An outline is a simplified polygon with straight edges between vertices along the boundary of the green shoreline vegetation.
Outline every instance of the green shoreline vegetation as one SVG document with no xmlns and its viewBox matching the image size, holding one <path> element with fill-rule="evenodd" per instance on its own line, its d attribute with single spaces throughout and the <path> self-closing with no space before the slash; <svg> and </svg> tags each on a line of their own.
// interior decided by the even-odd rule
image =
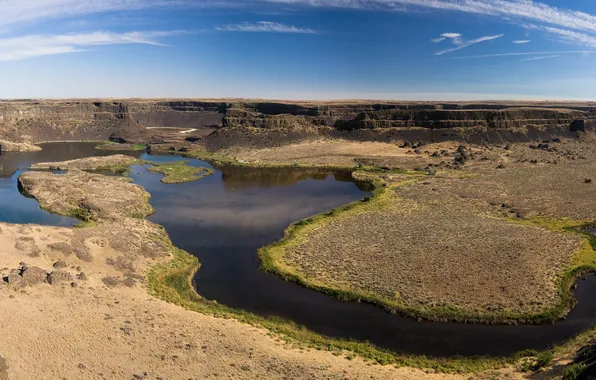
<svg viewBox="0 0 596 380">
<path fill-rule="evenodd" d="M 148 168 L 148 172 L 159 173 L 165 175 L 160 181 L 165 184 L 177 184 L 181 183 L 192 182 L 214 174 L 215 172 L 213 169 L 205 167 L 196 167 L 188 165 L 188 161 L 178 161 L 162 164 L 154 164 Z"/>
<path fill-rule="evenodd" d="M 226 319 L 232 319 L 269 330 L 277 337 L 294 346 L 328 351 L 336 355 L 352 359 L 355 355 L 378 364 L 427 369 L 445 373 L 470 373 L 495 370 L 514 364 L 521 370 L 534 370 L 542 366 L 550 365 L 541 358 L 573 353 L 589 340 L 596 331 L 596 327 L 579 334 L 562 345 L 546 351 L 527 350 L 508 357 L 495 358 L 491 357 L 461 357 L 443 358 L 414 355 L 404 355 L 377 347 L 369 343 L 329 337 L 314 332 L 291 321 L 276 317 L 263 317 L 240 309 L 236 309 L 202 298 L 192 285 L 191 281 L 200 268 L 200 262 L 196 257 L 174 246 L 164 228 L 160 226 L 163 233 L 161 240 L 167 245 L 172 257 L 169 262 L 153 266 L 147 276 L 147 291 L 153 296 L 164 301 L 175 304 L 189 310 Z M 274 246 L 279 245 L 300 227 L 311 224 L 320 218 L 331 217 L 341 212 L 372 202 L 385 194 L 385 185 L 379 181 L 373 181 L 374 188 L 372 196 L 296 223 L 288 228 L 285 239 L 263 248 L 258 252 L 260 257 L 268 256 L 267 250 Z M 78 227 L 91 227 L 95 224 L 84 209 L 74 209 L 68 214 L 83 221 Z M 231 159 L 219 159 L 213 156 L 183 154 L 188 157 L 243 166 L 243 164 Z M 585 224 L 577 223 L 557 223 L 541 220 L 540 223 L 545 223 L 558 228 L 573 229 L 573 233 L 579 233 L 576 228 Z M 272 265 L 271 258 L 264 257 L 263 266 Z M 584 252 L 596 263 L 593 252 Z M 592 237 L 590 242 L 592 247 L 596 246 L 596 237 Z M 590 270 L 596 270 L 596 264 L 592 264 Z M 536 221 L 524 221 L 524 223 L 539 223 Z M 31 196 L 24 191 L 22 195 Z M 276 167 L 288 167 L 283 164 Z M 409 181 L 417 181 L 415 177 Z M 143 218 L 148 215 L 138 215 Z M 379 169 L 371 171 L 384 171 Z M 573 278 L 578 275 L 577 271 Z M 266 165 L 272 167 L 276 165 Z"/>
<path fill-rule="evenodd" d="M 126 151 L 144 151 L 147 149 L 147 145 L 143 144 L 123 144 L 110 141 L 106 142 L 104 141 L 100 141 L 104 144 L 96 146 L 96 149 L 101 150 L 108 150 L 119 151 L 117 150 Z M 90 142 L 96 142 L 95 140 Z"/>
<path fill-rule="evenodd" d="M 596 271 L 596 239 L 594 235 L 582 232 L 582 228 L 593 225 L 595 222 L 564 220 L 554 220 L 543 218 L 536 218 L 527 220 L 509 218 L 510 222 L 546 228 L 553 231 L 577 234 L 585 237 L 585 242 L 575 256 L 573 265 L 558 274 L 557 284 L 559 300 L 553 307 L 537 313 L 515 313 L 504 311 L 495 311 L 482 313 L 452 306 L 437 306 L 430 308 L 405 306 L 398 301 L 388 300 L 374 294 L 332 286 L 314 281 L 300 273 L 297 269 L 287 264 L 284 260 L 285 249 L 299 244 L 308 232 L 320 226 L 331 218 L 339 217 L 344 212 L 354 210 L 365 212 L 381 208 L 383 203 L 389 200 L 387 185 L 380 181 L 370 181 L 375 189 L 372 196 L 332 210 L 326 213 L 298 221 L 289 227 L 281 240 L 260 248 L 258 253 L 261 260 L 261 269 L 267 272 L 276 274 L 289 281 L 334 297 L 342 301 L 367 302 L 382 307 L 393 314 L 398 314 L 407 317 L 437 321 L 450 321 L 472 323 L 501 324 L 542 324 L 553 323 L 565 316 L 575 304 L 575 300 L 571 293 L 571 289 L 576 279 L 583 274 Z M 414 178 L 390 186 L 405 186 L 419 180 Z"/>
<path fill-rule="evenodd" d="M 149 293 L 159 299 L 182 307 L 188 310 L 226 319 L 234 319 L 258 327 L 265 328 L 290 345 L 328 351 L 336 355 L 351 359 L 356 355 L 377 364 L 426 369 L 444 373 L 470 373 L 497 370 L 513 364 L 520 371 L 534 371 L 549 365 L 553 357 L 574 352 L 589 340 L 596 331 L 596 327 L 581 333 L 563 344 L 544 351 L 532 350 L 525 350 L 508 357 L 454 357 L 444 358 L 419 355 L 404 355 L 380 348 L 370 343 L 330 337 L 319 334 L 289 320 L 277 317 L 263 317 L 240 309 L 236 309 L 202 298 L 192 285 L 192 280 L 202 265 L 196 257 L 174 246 L 163 228 L 163 242 L 167 244 L 172 254 L 172 260 L 167 263 L 154 266 L 149 272 L 147 286 Z"/>
<path fill-rule="evenodd" d="M 404 355 L 377 347 L 369 343 L 329 337 L 314 332 L 289 320 L 277 317 L 262 317 L 240 309 L 235 309 L 203 298 L 196 292 L 191 283 L 192 279 L 200 267 L 200 263 L 196 257 L 172 245 L 168 238 L 165 242 L 169 245 L 173 258 L 169 263 L 155 265 L 148 275 L 148 289 L 150 294 L 160 299 L 177 305 L 189 310 L 226 319 L 235 319 L 241 322 L 267 329 L 286 342 L 299 347 L 305 347 L 329 351 L 338 356 L 342 355 L 350 359 L 356 354 L 363 358 L 382 365 L 393 365 L 404 367 L 424 368 L 446 373 L 467 373 L 501 368 L 506 365 L 514 363 L 522 358 L 537 356 L 538 351 L 528 351 L 509 358 L 495 358 L 483 357 L 467 358 L 463 357 L 443 358 L 432 358 L 424 356 Z"/>
</svg>

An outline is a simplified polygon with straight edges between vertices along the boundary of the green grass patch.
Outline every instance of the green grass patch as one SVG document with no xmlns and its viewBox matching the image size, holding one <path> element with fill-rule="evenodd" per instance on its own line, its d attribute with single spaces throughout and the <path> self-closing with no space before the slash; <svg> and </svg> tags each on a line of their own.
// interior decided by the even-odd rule
<svg viewBox="0 0 596 380">
<path fill-rule="evenodd" d="M 147 145 L 141 144 L 122 144 L 110 141 L 110 142 L 105 143 L 96 147 L 96 149 L 103 150 L 111 150 L 118 151 L 116 150 L 127 151 L 144 151 L 147 149 Z"/>
<path fill-rule="evenodd" d="M 164 174 L 164 178 L 162 178 L 161 182 L 167 184 L 173 184 L 190 182 L 195 181 L 214 174 L 214 170 L 206 167 L 195 167 L 187 165 L 188 162 L 184 161 L 179 161 L 163 164 L 154 164 L 147 169 L 151 172 Z"/>
</svg>

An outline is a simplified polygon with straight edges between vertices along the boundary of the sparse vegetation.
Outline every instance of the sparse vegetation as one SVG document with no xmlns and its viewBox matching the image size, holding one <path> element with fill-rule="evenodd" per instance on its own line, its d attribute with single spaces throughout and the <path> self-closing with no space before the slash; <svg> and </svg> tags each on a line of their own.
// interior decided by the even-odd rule
<svg viewBox="0 0 596 380">
<path fill-rule="evenodd" d="M 191 151 L 182 153 L 183 157 L 202 160 L 219 165 L 231 165 L 241 167 L 264 168 L 297 168 L 320 169 L 339 170 L 352 171 L 357 169 L 362 172 L 385 173 L 396 173 L 416 175 L 426 174 L 425 170 L 391 168 L 387 167 L 382 167 L 375 163 L 366 165 L 361 162 L 354 161 L 354 164 L 336 163 L 329 163 L 309 162 L 301 163 L 296 161 L 288 162 L 250 162 L 234 158 L 228 155 L 216 153 L 212 153 L 202 150 L 193 150 Z"/>
<path fill-rule="evenodd" d="M 41 208 L 57 214 L 78 218 L 84 222 L 83 227 L 101 219 L 107 219 L 122 215 L 130 217 L 143 218 L 153 213 L 153 209 L 148 202 L 150 195 L 142 187 L 130 183 L 130 178 L 89 173 L 78 170 L 71 170 L 64 174 L 54 174 L 46 172 L 25 172 L 18 178 L 19 188 L 23 194 L 38 200 Z"/>
<path fill-rule="evenodd" d="M 76 169 L 92 172 L 114 173 L 121 174 L 127 173 L 132 165 L 137 165 L 145 163 L 145 161 L 128 155 L 116 154 L 116 155 L 97 157 L 91 157 L 59 162 L 44 162 L 31 165 L 30 169 L 35 170 L 45 170 L 58 171 Z"/>
<path fill-rule="evenodd" d="M 565 380 L 575 380 L 579 379 L 581 375 L 585 368 L 585 365 L 580 363 L 574 363 L 564 368 L 562 379 Z"/>
<path fill-rule="evenodd" d="M 164 178 L 160 181 L 166 184 L 173 184 L 190 182 L 195 181 L 214 174 L 214 170 L 206 167 L 196 167 L 188 165 L 188 162 L 182 161 L 178 161 L 174 162 L 161 164 L 155 164 L 147 169 L 151 172 L 164 174 Z"/>
<path fill-rule="evenodd" d="M 475 202 L 457 200 L 432 190 L 433 186 L 439 186 L 442 178 L 422 181 L 411 180 L 404 182 L 404 178 L 392 178 L 386 187 L 378 184 L 375 197 L 298 222 L 289 228 L 284 239 L 260 250 L 262 269 L 280 274 L 286 279 L 334 296 L 339 299 L 371 302 L 407 316 L 437 320 L 452 320 L 491 323 L 544 323 L 553 322 L 565 315 L 573 304 L 569 289 L 578 273 L 595 269 L 596 254 L 586 235 L 564 229 L 549 228 L 529 221 L 523 226 L 489 213 Z M 572 222 L 559 222 L 568 225 Z"/>
</svg>

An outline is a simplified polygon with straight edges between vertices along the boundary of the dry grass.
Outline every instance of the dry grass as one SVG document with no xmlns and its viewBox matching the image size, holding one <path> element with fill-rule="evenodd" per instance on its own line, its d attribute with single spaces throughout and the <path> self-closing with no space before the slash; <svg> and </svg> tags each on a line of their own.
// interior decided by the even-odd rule
<svg viewBox="0 0 596 380">
<path fill-rule="evenodd" d="M 459 176 L 460 178 L 428 178 L 407 186 L 389 186 L 387 191 L 373 201 L 324 217 L 317 218 L 313 223 L 303 225 L 281 244 L 272 246 L 264 256 L 272 256 L 277 271 L 320 290 L 331 289 L 375 302 L 410 315 L 438 319 L 477 320 L 495 322 L 519 321 L 537 322 L 559 317 L 568 310 L 566 294 L 561 291 L 561 275 L 576 264 L 591 263 L 594 253 L 582 236 L 531 224 L 513 223 L 503 216 L 502 207 L 492 207 L 485 198 L 493 189 L 480 176 Z M 484 190 L 474 199 L 462 197 L 451 190 L 454 183 L 468 183 Z M 586 254 L 580 262 L 574 261 L 580 251 Z"/>
<path fill-rule="evenodd" d="M 40 203 L 41 207 L 63 215 L 75 216 L 85 220 L 113 219 L 124 215 L 143 218 L 153 212 L 152 208 L 147 201 L 150 196 L 142 187 L 130 183 L 130 178 L 107 176 L 83 172 L 77 169 L 73 169 L 64 174 L 57 175 L 45 172 L 25 172 L 19 178 L 19 186 L 25 194 L 35 197 Z"/>
<path fill-rule="evenodd" d="M 88 171 L 124 172 L 128 170 L 129 166 L 143 163 L 142 160 L 127 155 L 117 154 L 116 155 L 97 157 L 91 157 L 72 160 L 59 162 L 45 162 L 32 164 L 30 168 L 34 170 L 61 170 L 78 169 Z"/>
<path fill-rule="evenodd" d="M 415 154 L 411 148 L 401 148 L 395 144 L 375 142 L 357 142 L 345 140 L 316 140 L 278 147 L 262 149 L 236 148 L 218 153 L 228 156 L 232 156 L 242 162 L 261 164 L 287 164 L 323 166 L 357 167 L 359 163 L 369 166 L 383 166 L 410 169 L 426 166 L 430 163 L 440 163 L 439 159 L 430 158 L 428 154 Z M 435 150 L 434 147 L 424 146 L 419 149 L 423 152 Z"/>
<path fill-rule="evenodd" d="M 464 199 L 469 202 L 484 205 L 489 204 L 507 211 L 513 216 L 528 218 L 539 216 L 557 219 L 570 219 L 588 222 L 596 220 L 596 159 L 573 161 L 557 164 L 508 164 L 505 169 L 483 168 L 470 173 L 474 174 L 473 179 L 461 178 L 446 178 L 436 187 L 434 192 L 424 192 L 417 194 L 409 193 L 409 197 L 419 197 L 429 200 L 436 198 L 439 194 L 443 197 Z M 587 179 L 592 179 L 592 182 L 585 183 Z"/>
</svg>

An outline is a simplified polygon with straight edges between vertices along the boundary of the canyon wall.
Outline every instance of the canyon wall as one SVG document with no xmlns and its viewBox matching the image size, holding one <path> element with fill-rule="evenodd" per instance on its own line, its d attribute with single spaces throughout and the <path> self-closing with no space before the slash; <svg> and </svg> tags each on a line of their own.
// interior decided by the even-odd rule
<svg viewBox="0 0 596 380">
<path fill-rule="evenodd" d="M 596 118 L 596 103 L 501 102 L 467 103 L 361 102 L 277 102 L 230 100 L 212 101 L 170 100 L 85 100 L 43 101 L 24 100 L 20 101 L 0 101 L 0 139 L 21 142 L 61 141 L 74 140 L 113 140 L 131 142 L 156 142 L 167 143 L 172 134 L 165 138 L 157 132 L 147 132 L 155 129 L 177 127 L 197 130 L 181 136 L 177 140 L 193 142 L 202 139 L 208 148 L 216 149 L 227 146 L 252 144 L 267 146 L 323 136 L 362 140 L 394 141 L 400 140 L 440 141 L 453 139 L 474 142 L 532 141 L 562 137 L 573 138 L 583 133 L 593 131 Z"/>
</svg>

